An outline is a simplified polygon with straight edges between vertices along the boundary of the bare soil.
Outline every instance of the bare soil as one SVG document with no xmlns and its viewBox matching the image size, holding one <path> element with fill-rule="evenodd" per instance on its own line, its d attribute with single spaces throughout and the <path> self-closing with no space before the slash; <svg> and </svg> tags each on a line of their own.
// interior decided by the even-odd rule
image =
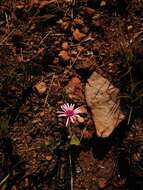
<svg viewBox="0 0 143 190">
<path fill-rule="evenodd" d="M 77 0 L 73 1 L 63 0 L 51 0 L 47 1 L 41 0 L 21 1 L 13 0 L 0 0 L 0 100 L 1 116 L 0 120 L 1 124 L 0 135 L 0 189 L 5 190 L 71 190 L 71 182 L 73 179 L 73 190 L 139 190 L 143 189 L 143 128 L 142 117 L 136 117 L 133 121 L 131 127 L 123 123 L 113 133 L 109 138 L 104 139 L 97 137 L 90 110 L 87 106 L 84 94 L 84 88 L 88 78 L 94 70 L 107 78 L 115 85 L 123 90 L 127 85 L 126 80 L 122 81 L 122 76 L 128 71 L 129 67 L 124 61 L 123 51 L 129 56 L 130 50 L 136 53 L 136 65 L 140 64 L 135 71 L 134 75 L 139 77 L 143 75 L 143 1 L 139 0 L 133 0 L 129 1 L 125 0 L 109 0 L 105 1 L 95 0 Z M 58 118 L 57 112 L 65 102 L 74 103 L 76 107 L 83 106 L 87 109 L 87 113 L 83 114 L 84 120 L 84 125 L 80 123 L 74 131 L 80 138 L 83 134 L 81 145 L 68 148 L 67 143 L 67 134 L 65 128 L 65 120 Z M 70 81 L 75 77 L 79 78 L 81 86 L 76 88 L 74 96 L 67 93 L 65 88 L 69 85 L 72 86 L 77 85 Z M 40 82 L 44 82 L 47 88 L 45 92 L 40 94 L 35 88 L 35 85 Z M 48 147 L 50 141 L 54 142 L 50 148 Z M 83 133 L 85 126 L 87 131 Z"/>
</svg>

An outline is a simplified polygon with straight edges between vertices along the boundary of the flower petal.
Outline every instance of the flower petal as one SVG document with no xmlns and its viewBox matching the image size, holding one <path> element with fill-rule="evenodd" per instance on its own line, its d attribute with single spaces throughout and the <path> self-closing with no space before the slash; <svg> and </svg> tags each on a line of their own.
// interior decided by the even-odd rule
<svg viewBox="0 0 143 190">
<path fill-rule="evenodd" d="M 77 109 L 74 109 L 74 113 L 76 114 L 81 113 L 80 109 L 79 108 L 75 108 Z"/>
<path fill-rule="evenodd" d="M 67 107 L 70 108 L 70 104 L 68 103 L 67 102 Z"/>
<path fill-rule="evenodd" d="M 71 103 L 70 107 L 73 111 L 74 110 L 74 106 L 76 105 L 72 104 Z"/>
<path fill-rule="evenodd" d="M 62 111 L 57 111 L 56 113 L 60 114 L 63 113 L 64 114 L 66 112 Z"/>
<path fill-rule="evenodd" d="M 74 117 L 71 116 L 70 119 L 73 124 L 74 122 Z"/>
<path fill-rule="evenodd" d="M 58 117 L 66 117 L 68 115 L 64 114 L 59 114 Z"/>
<path fill-rule="evenodd" d="M 65 104 L 61 106 L 61 109 L 65 112 L 67 109 L 66 105 Z"/>
<path fill-rule="evenodd" d="M 65 105 L 64 103 L 65 110 L 66 112 L 69 108 L 69 107 L 67 103 Z"/>
</svg>

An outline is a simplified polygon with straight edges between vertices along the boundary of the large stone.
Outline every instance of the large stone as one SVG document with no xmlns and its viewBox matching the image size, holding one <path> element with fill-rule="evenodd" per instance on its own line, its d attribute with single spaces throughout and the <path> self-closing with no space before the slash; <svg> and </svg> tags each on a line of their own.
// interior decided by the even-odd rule
<svg viewBox="0 0 143 190">
<path fill-rule="evenodd" d="M 91 110 L 93 119 L 95 124 L 97 135 L 100 137 L 108 137 L 112 132 L 125 117 L 120 108 L 118 95 L 119 91 L 119 89 L 115 88 L 108 80 L 104 78 L 96 72 L 94 72 L 88 80 L 88 81 L 85 88 L 85 94 L 87 103 Z"/>
</svg>

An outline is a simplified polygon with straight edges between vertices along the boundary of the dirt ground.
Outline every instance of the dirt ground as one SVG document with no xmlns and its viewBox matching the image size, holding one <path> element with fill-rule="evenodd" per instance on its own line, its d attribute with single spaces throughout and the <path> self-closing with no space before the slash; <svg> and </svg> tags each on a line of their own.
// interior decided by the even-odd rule
<svg viewBox="0 0 143 190">
<path fill-rule="evenodd" d="M 0 0 L 0 107 L 1 111 L 0 122 L 0 190 L 7 190 L 105 190 L 143 190 L 143 125 L 142 118 L 139 113 L 132 121 L 132 125 L 129 126 L 125 123 L 115 130 L 110 137 L 104 139 L 97 137 L 95 128 L 90 110 L 86 103 L 84 89 L 86 83 L 91 74 L 95 71 L 108 79 L 116 86 L 123 90 L 128 86 L 127 79 L 122 80 L 122 76 L 127 72 L 130 66 L 124 62 L 126 53 L 126 59 L 130 60 L 130 52 L 132 52 L 137 56 L 134 60 L 135 70 L 134 75 L 143 79 L 143 0 L 71 0 Z M 69 147 L 67 133 L 65 129 L 65 119 L 58 117 L 57 112 L 65 102 L 73 103 L 78 107 L 82 107 L 86 110 L 82 115 L 84 122 L 78 123 L 74 131 L 79 138 L 81 138 L 81 143 L 77 146 L 73 145 Z M 72 93 L 67 89 L 74 89 Z"/>
</svg>

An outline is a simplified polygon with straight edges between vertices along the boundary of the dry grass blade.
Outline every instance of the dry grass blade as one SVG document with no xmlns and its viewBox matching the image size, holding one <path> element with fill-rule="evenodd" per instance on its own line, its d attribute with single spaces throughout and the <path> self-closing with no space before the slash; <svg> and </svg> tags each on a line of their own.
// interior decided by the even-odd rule
<svg viewBox="0 0 143 190">
<path fill-rule="evenodd" d="M 50 92 L 54 81 L 55 76 L 55 72 L 52 77 L 50 85 L 48 90 L 47 91 L 47 92 L 44 103 L 44 113 L 45 111 L 45 110 L 48 98 Z"/>
</svg>

